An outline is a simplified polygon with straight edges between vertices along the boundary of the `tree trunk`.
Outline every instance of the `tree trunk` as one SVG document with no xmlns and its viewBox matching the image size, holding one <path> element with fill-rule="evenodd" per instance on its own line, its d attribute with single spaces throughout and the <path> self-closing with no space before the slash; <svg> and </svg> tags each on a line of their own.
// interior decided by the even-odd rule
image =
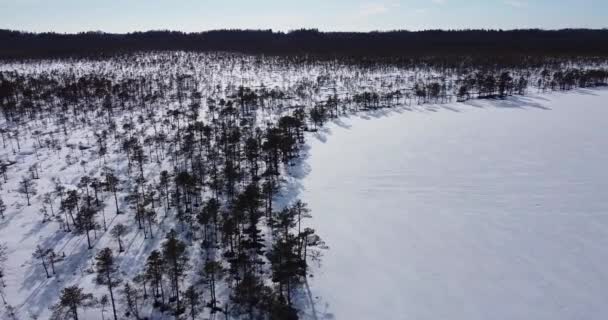
<svg viewBox="0 0 608 320">
<path fill-rule="evenodd" d="M 118 320 L 116 310 L 115 303 L 113 295 L 112 284 L 110 275 L 109 270 L 106 275 L 107 277 L 108 285 L 108 289 L 109 289 L 112 307 L 113 310 L 114 320 Z"/>
<path fill-rule="evenodd" d="M 54 264 L 55 260 L 54 261 L 54 256 L 52 256 L 50 262 L 53 275 L 57 274 L 55 272 Z"/>
<path fill-rule="evenodd" d="M 42 260 L 42 264 L 46 274 L 47 278 L 50 278 L 51 277 L 48 272 L 48 269 L 44 260 L 44 257 L 42 257 L 41 260 Z"/>
<path fill-rule="evenodd" d="M 73 306 L 71 307 L 72 311 L 72 315 L 73 313 L 74 320 L 78 320 L 79 319 L 78 316 L 77 307 L 75 306 Z"/>
<path fill-rule="evenodd" d="M 114 193 L 113 191 L 115 202 L 116 210 L 116 214 L 120 214 L 118 203 L 116 190 L 114 188 Z"/>
<path fill-rule="evenodd" d="M 89 231 L 89 230 L 87 227 L 86 233 L 88 245 L 88 248 L 89 250 L 92 249 L 90 238 Z"/>
<path fill-rule="evenodd" d="M 104 231 L 107 231 L 107 227 L 105 213 L 105 208 L 102 207 L 102 215 L 103 219 Z"/>
</svg>

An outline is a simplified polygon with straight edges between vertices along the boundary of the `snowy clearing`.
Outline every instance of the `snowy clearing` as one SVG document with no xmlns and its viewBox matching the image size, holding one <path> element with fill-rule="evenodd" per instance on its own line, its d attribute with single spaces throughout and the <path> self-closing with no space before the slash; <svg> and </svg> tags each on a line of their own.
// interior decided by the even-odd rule
<svg viewBox="0 0 608 320">
<path fill-rule="evenodd" d="M 310 155 L 298 169 L 301 178 L 295 187 L 315 214 L 312 224 L 331 247 L 324 254 L 321 268 L 309 282 L 318 319 L 605 319 L 608 314 L 608 270 L 605 265 L 608 260 L 608 151 L 608 90 L 580 90 L 575 93 L 510 98 L 505 101 L 479 100 L 466 103 L 364 114 L 329 124 L 324 133 L 310 140 Z"/>
</svg>

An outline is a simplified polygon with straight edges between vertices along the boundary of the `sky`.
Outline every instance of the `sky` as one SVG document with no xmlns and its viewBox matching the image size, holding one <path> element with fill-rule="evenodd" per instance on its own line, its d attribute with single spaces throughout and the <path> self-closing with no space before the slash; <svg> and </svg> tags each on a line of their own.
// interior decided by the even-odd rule
<svg viewBox="0 0 608 320">
<path fill-rule="evenodd" d="M 85 31 L 126 32 L 152 30 L 177 30 L 191 32 L 228 28 L 251 29 L 269 29 L 285 31 L 302 28 L 315 28 L 325 31 L 352 31 L 487 28 L 497 29 L 536 28 L 552 29 L 576 27 L 585 28 L 608 28 L 608 0 L 381 0 L 359 1 L 333 0 L 305 0 L 295 1 L 281 0 L 57 0 L 0 0 L 0 29 L 8 29 L 39 32 L 52 31 L 66 33 Z"/>
</svg>

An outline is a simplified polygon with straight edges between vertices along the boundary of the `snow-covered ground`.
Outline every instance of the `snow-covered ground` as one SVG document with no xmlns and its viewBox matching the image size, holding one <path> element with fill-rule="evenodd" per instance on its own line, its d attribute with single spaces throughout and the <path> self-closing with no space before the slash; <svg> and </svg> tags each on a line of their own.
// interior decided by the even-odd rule
<svg viewBox="0 0 608 320">
<path fill-rule="evenodd" d="M 606 319 L 608 315 L 608 120 L 608 90 L 580 91 L 573 93 L 511 98 L 505 101 L 481 101 L 354 116 L 329 125 L 325 133 L 310 140 L 310 154 L 299 170 L 304 176 L 298 188 L 315 216 L 311 223 L 331 248 L 323 255 L 322 266 L 310 283 L 318 319 L 506 319 Z"/>
</svg>

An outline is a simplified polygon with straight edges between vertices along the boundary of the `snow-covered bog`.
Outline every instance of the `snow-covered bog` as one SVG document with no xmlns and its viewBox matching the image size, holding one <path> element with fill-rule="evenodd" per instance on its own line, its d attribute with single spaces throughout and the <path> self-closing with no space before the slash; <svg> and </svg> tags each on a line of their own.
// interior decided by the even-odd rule
<svg viewBox="0 0 608 320">
<path fill-rule="evenodd" d="M 440 105 L 412 110 L 399 109 L 383 114 L 372 112 L 350 117 L 329 125 L 322 137 L 310 138 L 310 155 L 304 165 L 307 173 L 300 183 L 302 197 L 316 214 L 311 223 L 331 247 L 323 256 L 322 266 L 309 283 L 312 296 L 317 297 L 315 308 L 321 319 L 328 314 L 338 319 L 604 319 L 608 313 L 608 272 L 605 266 L 608 256 L 608 151 L 605 129 L 608 125 L 608 90 L 582 90 L 576 93 L 516 97 L 502 101 L 473 101 L 469 103 Z"/>
<path fill-rule="evenodd" d="M 604 292 L 590 284 L 581 290 L 575 283 L 592 280 L 571 273 L 580 269 L 587 276 L 602 276 L 572 261 L 602 262 L 601 193 L 604 188 L 601 166 L 605 91 L 583 89 L 604 84 L 608 76 L 604 65 L 570 65 L 478 71 L 390 65 L 360 66 L 334 61 L 302 61 L 221 53 L 151 52 L 95 60 L 77 59 L 0 62 L 1 152 L 0 255 L 4 319 L 195 318 L 256 317 L 280 319 L 336 317 L 340 319 L 375 318 L 524 318 L 525 310 L 537 318 L 580 314 L 593 318 L 604 313 L 598 303 Z M 517 306 L 512 311 L 493 316 L 500 302 Z M 549 259 L 560 260 L 554 272 L 538 273 L 538 268 L 550 268 Z M 565 244 L 554 230 L 561 230 L 575 238 Z M 571 90 L 570 94 L 535 94 L 552 90 Z M 573 311 L 557 312 L 565 305 Z M 555 300 L 542 299 L 551 292 Z"/>
</svg>

